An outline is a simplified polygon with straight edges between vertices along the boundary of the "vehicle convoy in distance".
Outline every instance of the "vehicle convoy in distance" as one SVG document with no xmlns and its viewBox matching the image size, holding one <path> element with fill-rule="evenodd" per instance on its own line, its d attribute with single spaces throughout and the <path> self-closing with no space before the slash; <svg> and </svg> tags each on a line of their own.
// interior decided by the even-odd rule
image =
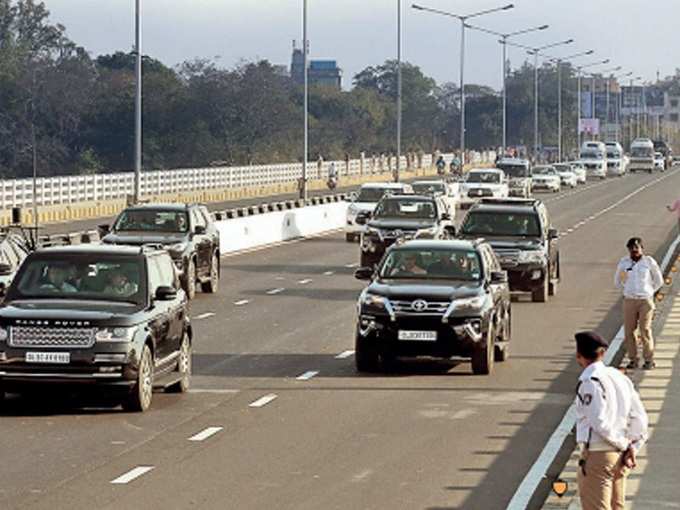
<svg viewBox="0 0 680 510">
<path fill-rule="evenodd" d="M 369 213 L 364 213 L 356 219 L 361 224 L 366 224 L 366 229 L 361 237 L 360 248 L 361 253 L 360 262 L 361 267 L 371 267 L 379 263 L 387 249 L 394 243 L 414 239 L 447 239 L 455 236 L 455 228 L 447 207 L 442 197 L 438 196 L 398 195 L 386 195 L 379 203 L 373 214 Z"/>
<path fill-rule="evenodd" d="M 604 179 L 607 177 L 607 153 L 605 144 L 600 141 L 587 141 L 582 144 L 580 151 L 580 159 L 584 164 L 586 171 L 588 177 Z"/>
<path fill-rule="evenodd" d="M 413 193 L 412 187 L 408 184 L 402 183 L 367 183 L 362 185 L 358 193 L 351 193 L 350 198 L 351 202 L 347 209 L 345 229 L 346 242 L 353 242 L 360 239 L 361 234 L 365 229 L 365 225 L 357 224 L 356 220 L 358 215 L 362 213 L 372 213 L 380 200 L 386 193 L 397 194 Z"/>
<path fill-rule="evenodd" d="M 627 159 L 624 153 L 623 148 L 619 142 L 609 141 L 605 143 L 607 159 L 607 169 L 608 175 L 621 177 L 627 173 Z"/>
<path fill-rule="evenodd" d="M 528 160 L 516 158 L 502 158 L 497 161 L 495 167 L 504 172 L 507 179 L 509 188 L 508 192 L 509 196 L 513 196 L 527 198 L 531 196 L 532 188 L 531 170 Z"/>
<path fill-rule="evenodd" d="M 508 358 L 511 335 L 511 304 L 506 272 L 502 271 L 497 259 L 489 245 L 482 241 L 415 240 L 391 247 L 378 268 L 362 267 L 354 275 L 360 280 L 372 280 L 359 296 L 355 344 L 355 358 L 357 369 L 362 372 L 374 372 L 388 367 L 398 357 L 432 357 L 448 359 L 455 356 L 471 359 L 473 374 L 490 374 L 495 361 L 504 361 Z"/>
<path fill-rule="evenodd" d="M 554 167 L 560 177 L 560 182 L 562 186 L 568 186 L 573 189 L 578 186 L 578 179 L 577 175 L 573 170 L 570 164 L 566 163 L 561 164 L 555 164 Z"/>
<path fill-rule="evenodd" d="M 547 165 L 540 165 L 542 166 L 537 166 L 532 169 L 532 190 L 538 191 L 541 190 L 551 191 L 555 193 L 559 192 L 561 189 L 561 184 L 562 180 L 558 172 L 553 166 Z"/>
<path fill-rule="evenodd" d="M 639 171 L 645 171 L 651 174 L 655 168 L 655 152 L 653 142 L 647 138 L 638 138 L 631 143 L 630 154 L 629 170 L 631 173 Z"/>
<path fill-rule="evenodd" d="M 493 168 L 491 169 L 474 169 L 469 171 L 465 180 L 461 185 L 461 205 L 468 206 L 483 197 L 495 197 L 500 198 L 509 196 L 509 189 L 507 179 L 505 173 L 501 170 Z"/>
<path fill-rule="evenodd" d="M 220 272 L 220 240 L 219 233 L 206 207 L 198 204 L 158 204 L 151 203 L 132 206 L 122 211 L 111 227 L 103 225 L 99 228 L 105 234 L 102 240 L 104 244 L 141 246 L 147 244 L 161 245 L 169 252 L 179 273 L 182 287 L 190 300 L 195 296 L 196 284 L 200 284 L 203 292 L 214 293 L 218 291 Z"/>
<path fill-rule="evenodd" d="M 415 181 L 411 183 L 412 188 L 414 193 L 420 195 L 428 195 L 440 197 L 445 205 L 452 220 L 455 219 L 456 210 L 459 199 L 459 184 L 456 182 L 449 182 L 441 180 L 429 180 Z"/>
<path fill-rule="evenodd" d="M 188 317 L 186 294 L 181 290 L 172 260 L 166 251 L 155 247 L 81 245 L 40 249 L 27 257 L 9 288 L 0 310 L 0 397 L 7 392 L 22 392 L 33 389 L 45 391 L 95 390 L 121 399 L 125 410 L 144 411 L 151 407 L 153 387 L 162 387 L 173 392 L 187 392 L 191 376 L 192 330 Z"/>
<path fill-rule="evenodd" d="M 547 207 L 538 199 L 509 199 L 503 200 L 485 199 L 469 210 L 458 233 L 458 237 L 464 239 L 473 239 L 483 237 L 490 245 L 498 257 L 502 269 L 507 271 L 511 291 L 530 292 L 533 302 L 546 302 L 549 296 L 555 295 L 561 274 L 558 238 L 558 232 L 552 227 Z"/>
</svg>

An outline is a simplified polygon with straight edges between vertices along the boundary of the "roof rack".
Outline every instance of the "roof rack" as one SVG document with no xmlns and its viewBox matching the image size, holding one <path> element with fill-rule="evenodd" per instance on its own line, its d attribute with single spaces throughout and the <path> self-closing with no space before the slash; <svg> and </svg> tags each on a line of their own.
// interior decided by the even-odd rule
<svg viewBox="0 0 680 510">
<path fill-rule="evenodd" d="M 480 199 L 479 204 L 500 205 L 533 205 L 535 206 L 540 204 L 541 200 L 537 198 L 524 198 L 518 197 L 496 198 L 486 197 Z"/>
</svg>

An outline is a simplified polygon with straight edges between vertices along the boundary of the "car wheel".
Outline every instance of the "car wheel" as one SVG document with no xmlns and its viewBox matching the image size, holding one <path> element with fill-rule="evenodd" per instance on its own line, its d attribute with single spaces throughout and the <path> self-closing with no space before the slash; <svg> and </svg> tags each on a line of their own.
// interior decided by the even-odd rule
<svg viewBox="0 0 680 510">
<path fill-rule="evenodd" d="M 188 299 L 194 299 L 196 292 L 196 267 L 195 262 L 192 258 L 187 264 L 186 275 L 183 283 L 183 287 L 186 293 Z"/>
<path fill-rule="evenodd" d="M 168 387 L 166 391 L 173 393 L 186 393 L 189 389 L 191 381 L 192 371 L 192 351 L 191 342 L 188 333 L 185 331 L 180 347 L 176 371 L 178 374 L 180 379 L 174 384 Z"/>
<path fill-rule="evenodd" d="M 555 296 L 557 293 L 557 289 L 560 276 L 560 263 L 558 258 L 556 265 L 556 269 L 554 277 L 550 279 L 548 292 L 550 296 Z"/>
<path fill-rule="evenodd" d="M 548 301 L 549 291 L 549 283 L 550 277 L 549 272 L 544 276 L 542 284 L 540 288 L 532 291 L 532 302 L 539 302 L 543 303 Z"/>
<path fill-rule="evenodd" d="M 148 345 L 144 345 L 142 352 L 136 381 L 129 395 L 123 403 L 123 409 L 127 411 L 140 412 L 145 412 L 150 406 L 152 401 L 154 372 L 153 359 L 151 351 Z"/>
<path fill-rule="evenodd" d="M 367 337 L 363 337 L 357 330 L 355 341 L 355 359 L 356 369 L 360 372 L 372 373 L 380 371 L 380 358 L 376 344 L 376 340 L 373 334 Z"/>
<path fill-rule="evenodd" d="M 490 323 L 485 338 L 484 345 L 478 345 L 473 349 L 471 358 L 472 372 L 476 375 L 488 375 L 493 371 L 494 355 L 494 346 L 492 328 Z"/>
<path fill-rule="evenodd" d="M 208 281 L 201 284 L 201 288 L 203 292 L 208 293 L 217 293 L 219 285 L 220 271 L 219 263 L 220 263 L 218 255 L 214 254 L 210 269 L 210 277 Z"/>
</svg>

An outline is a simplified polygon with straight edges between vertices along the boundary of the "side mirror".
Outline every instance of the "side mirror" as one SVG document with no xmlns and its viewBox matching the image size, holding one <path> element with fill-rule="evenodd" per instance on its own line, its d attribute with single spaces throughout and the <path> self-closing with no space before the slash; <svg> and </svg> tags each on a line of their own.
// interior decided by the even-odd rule
<svg viewBox="0 0 680 510">
<path fill-rule="evenodd" d="M 500 284 L 507 283 L 508 281 L 508 276 L 506 271 L 492 271 L 490 277 L 491 275 L 491 283 L 494 284 Z"/>
<path fill-rule="evenodd" d="M 0 263 L 0 275 L 3 276 L 11 275 L 13 271 L 13 269 L 11 265 L 6 263 Z"/>
<path fill-rule="evenodd" d="M 110 232 L 110 225 L 108 224 L 100 224 L 102 225 L 98 225 L 97 230 L 98 228 L 101 237 L 105 236 L 106 235 Z"/>
<path fill-rule="evenodd" d="M 454 225 L 448 225 L 444 227 L 444 229 L 451 237 L 455 237 L 457 233 L 456 228 Z"/>
<path fill-rule="evenodd" d="M 350 202 L 355 202 L 358 196 L 359 195 L 355 192 L 351 192 L 348 197 Z"/>
<path fill-rule="evenodd" d="M 557 229 L 552 228 L 548 230 L 548 239 L 553 240 L 554 240 L 559 238 L 559 234 Z"/>
<path fill-rule="evenodd" d="M 447 221 L 450 221 L 451 219 L 451 215 L 448 213 L 444 213 L 443 215 L 442 213 L 441 220 Z"/>
<path fill-rule="evenodd" d="M 354 274 L 355 278 L 359 280 L 371 280 L 374 274 L 374 268 L 370 267 L 362 267 L 358 269 L 357 269 Z"/>
<path fill-rule="evenodd" d="M 161 286 L 157 288 L 155 295 L 155 299 L 158 301 L 169 301 L 175 299 L 177 296 L 177 291 L 175 288 L 168 286 Z"/>
<path fill-rule="evenodd" d="M 362 225 L 362 226 L 367 224 L 370 217 L 370 213 L 366 212 L 362 212 L 357 215 L 357 216 L 355 221 L 357 225 Z"/>
<path fill-rule="evenodd" d="M 0 299 L 5 297 L 5 296 L 7 292 L 7 287 L 5 283 L 0 283 Z"/>
<path fill-rule="evenodd" d="M 206 233 L 206 227 L 202 225 L 196 225 L 194 229 L 194 234 L 197 235 L 202 235 Z"/>
</svg>

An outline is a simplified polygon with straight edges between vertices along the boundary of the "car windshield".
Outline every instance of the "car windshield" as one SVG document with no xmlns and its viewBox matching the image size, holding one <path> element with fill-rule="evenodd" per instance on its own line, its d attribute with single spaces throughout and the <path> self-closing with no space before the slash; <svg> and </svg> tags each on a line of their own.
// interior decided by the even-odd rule
<svg viewBox="0 0 680 510">
<path fill-rule="evenodd" d="M 419 195 L 425 195 L 435 193 L 444 193 L 445 189 L 444 184 L 440 182 L 419 182 L 411 184 L 415 193 Z"/>
<path fill-rule="evenodd" d="M 537 215 L 522 213 L 492 212 L 480 212 L 469 213 L 462 227 L 462 232 L 467 235 L 476 235 L 485 236 L 489 235 L 498 236 L 507 236 L 540 237 L 540 229 Z"/>
<path fill-rule="evenodd" d="M 580 157 L 582 158 L 580 159 L 603 159 L 604 154 L 602 152 L 598 151 L 589 151 L 587 152 L 582 152 Z"/>
<path fill-rule="evenodd" d="M 572 172 L 572 169 L 570 165 L 555 165 L 555 169 L 559 172 Z"/>
<path fill-rule="evenodd" d="M 389 198 L 381 201 L 376 210 L 375 217 L 386 218 L 401 218 L 424 219 L 434 219 L 436 212 L 434 202 L 422 200 L 418 201 L 414 200 L 394 198 Z"/>
<path fill-rule="evenodd" d="M 146 296 L 146 279 L 142 259 L 134 257 L 117 257 L 105 256 L 100 253 L 83 255 L 63 254 L 37 255 L 26 260 L 10 289 L 9 295 L 10 299 L 68 299 L 108 301 L 143 304 Z"/>
<path fill-rule="evenodd" d="M 474 183 L 482 183 L 495 184 L 500 183 L 500 174 L 495 172 L 474 172 L 469 174 L 467 178 L 467 182 Z"/>
<path fill-rule="evenodd" d="M 473 249 L 453 249 L 449 248 L 429 249 L 404 248 L 391 251 L 385 259 L 380 269 L 381 278 L 398 279 L 439 279 L 477 281 L 481 278 L 481 266 L 479 256 Z"/>
<path fill-rule="evenodd" d="M 528 177 L 530 174 L 529 170 L 526 166 L 522 165 L 506 164 L 499 164 L 495 166 L 501 170 L 503 170 L 506 175 L 511 178 L 515 178 Z"/>
<path fill-rule="evenodd" d="M 648 147 L 633 147 L 631 151 L 631 156 L 634 157 L 644 157 L 648 158 L 653 156 L 653 149 L 652 149 Z"/>
<path fill-rule="evenodd" d="M 362 188 L 359 193 L 356 199 L 357 202 L 364 202 L 375 203 L 379 202 L 387 190 L 386 188 Z"/>
<path fill-rule="evenodd" d="M 118 218 L 113 228 L 114 231 L 147 231 L 152 232 L 185 233 L 188 231 L 188 216 L 186 211 L 168 210 L 138 209 L 131 209 L 122 212 Z"/>
<path fill-rule="evenodd" d="M 620 159 L 621 157 L 621 156 L 620 152 L 616 151 L 608 151 L 607 154 L 607 158 L 610 159 Z"/>
<path fill-rule="evenodd" d="M 550 167 L 536 167 L 535 169 L 534 167 L 532 174 L 535 175 L 554 175 L 555 173 L 554 169 Z"/>
</svg>

